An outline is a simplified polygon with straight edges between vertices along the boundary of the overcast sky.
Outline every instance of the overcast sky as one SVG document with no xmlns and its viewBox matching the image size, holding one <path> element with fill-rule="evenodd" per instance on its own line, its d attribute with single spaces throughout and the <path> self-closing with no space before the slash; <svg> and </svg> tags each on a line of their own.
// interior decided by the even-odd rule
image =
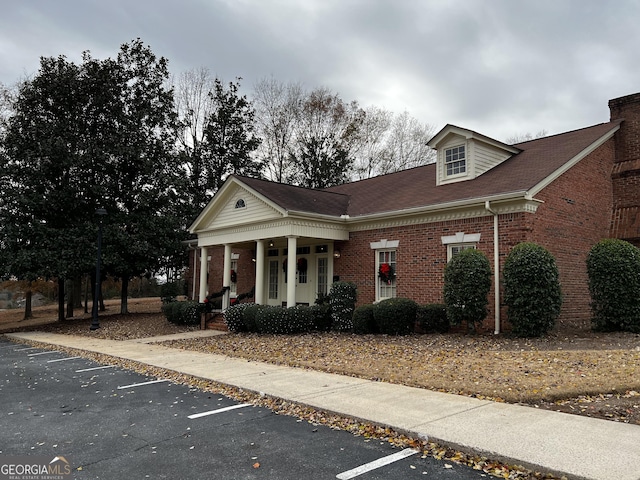
<svg viewBox="0 0 640 480">
<path fill-rule="evenodd" d="M 79 63 L 82 51 L 89 50 L 94 58 L 116 57 L 120 45 L 138 37 L 157 54 L 167 58 L 173 74 L 204 66 L 227 82 L 242 76 L 242 92 L 249 95 L 256 80 L 271 76 L 283 82 L 300 82 L 307 88 L 328 87 L 347 101 L 356 100 L 362 106 L 374 105 L 398 113 L 404 111 L 439 130 L 448 122 L 502 140 L 516 134 L 546 130 L 550 135 L 608 121 L 607 100 L 640 91 L 640 2 L 633 0 L 169 0 L 0 0 L 0 82 L 8 84 L 37 72 L 40 56 L 64 56 Z"/>
</svg>

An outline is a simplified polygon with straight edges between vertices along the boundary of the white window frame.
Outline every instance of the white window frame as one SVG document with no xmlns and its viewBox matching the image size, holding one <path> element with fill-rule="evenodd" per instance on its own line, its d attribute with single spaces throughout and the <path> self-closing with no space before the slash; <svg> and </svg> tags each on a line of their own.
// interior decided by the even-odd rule
<svg viewBox="0 0 640 480">
<path fill-rule="evenodd" d="M 441 237 L 442 244 L 447 246 L 447 262 L 450 261 L 453 256 L 463 250 L 471 248 L 476 249 L 481 237 L 481 233 L 473 234 L 467 234 L 463 232 L 459 232 L 454 235 Z"/>
<path fill-rule="evenodd" d="M 446 148 L 443 153 L 444 174 L 445 178 L 453 178 L 465 176 L 468 174 L 468 167 L 469 169 L 467 152 L 468 150 L 467 145 L 463 143 L 463 144 L 456 145 Z M 449 169 L 455 170 L 460 168 L 460 166 L 454 167 L 454 165 L 462 163 L 462 168 L 458 171 L 449 173 Z M 452 155 L 459 155 L 455 159 L 447 160 L 447 158 L 451 151 L 451 156 Z M 461 148 L 464 152 L 464 156 L 461 160 L 459 156 Z M 456 154 L 452 153 L 456 149 Z"/>
<path fill-rule="evenodd" d="M 393 279 L 391 285 L 382 285 L 382 282 L 378 275 L 381 262 L 380 261 L 381 254 L 393 254 L 394 258 L 394 270 L 397 275 L 397 250 L 399 246 L 399 240 L 391 240 L 383 239 L 377 242 L 370 242 L 370 248 L 375 252 L 375 301 L 376 303 L 389 298 L 395 298 L 397 295 L 397 282 L 396 278 Z M 383 296 L 383 293 L 387 293 L 390 291 L 392 296 Z"/>
</svg>

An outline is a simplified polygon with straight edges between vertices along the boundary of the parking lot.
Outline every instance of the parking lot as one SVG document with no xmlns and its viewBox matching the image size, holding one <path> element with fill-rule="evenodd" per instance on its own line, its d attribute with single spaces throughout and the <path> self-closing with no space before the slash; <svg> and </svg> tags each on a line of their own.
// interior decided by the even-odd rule
<svg viewBox="0 0 640 480">
<path fill-rule="evenodd" d="M 101 365 L 86 359 L 0 340 L 0 395 L 3 404 L 0 419 L 0 455 L 39 455 L 64 456 L 73 466 L 73 478 L 102 479 L 128 478 L 215 479 L 270 479 L 331 478 L 347 479 L 418 478 L 467 479 L 487 477 L 483 473 L 449 462 L 439 461 L 414 451 L 395 448 L 388 443 L 357 436 L 290 417 L 276 414 L 265 408 L 236 402 L 224 396 L 201 391 L 160 378 L 148 377 L 110 365 Z"/>
</svg>

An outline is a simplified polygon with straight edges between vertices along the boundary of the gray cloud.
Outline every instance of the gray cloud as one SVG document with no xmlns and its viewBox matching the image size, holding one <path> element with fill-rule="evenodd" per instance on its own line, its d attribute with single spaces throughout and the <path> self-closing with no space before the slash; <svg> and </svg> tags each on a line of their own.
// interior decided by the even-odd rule
<svg viewBox="0 0 640 480">
<path fill-rule="evenodd" d="M 78 62 L 82 51 L 89 49 L 94 57 L 116 56 L 119 45 L 140 36 L 155 52 L 168 58 L 174 74 L 203 65 L 227 81 L 241 75 L 246 94 L 257 80 L 268 75 L 285 82 L 300 81 L 307 87 L 328 86 L 346 100 L 357 100 L 362 106 L 375 105 L 398 113 L 406 110 L 413 116 L 438 128 L 449 122 L 501 139 L 517 133 L 534 132 L 544 129 L 553 134 L 608 120 L 607 99 L 640 91 L 636 46 L 640 44 L 640 34 L 634 23 L 640 16 L 640 4 L 632 0 L 605 2 L 597 0 L 477 0 L 473 1 L 361 0 L 157 0 L 60 0 L 36 0 L 10 3 L 4 7 L 0 21 L 0 82 L 9 83 L 37 71 L 40 56 L 64 55 Z"/>
</svg>

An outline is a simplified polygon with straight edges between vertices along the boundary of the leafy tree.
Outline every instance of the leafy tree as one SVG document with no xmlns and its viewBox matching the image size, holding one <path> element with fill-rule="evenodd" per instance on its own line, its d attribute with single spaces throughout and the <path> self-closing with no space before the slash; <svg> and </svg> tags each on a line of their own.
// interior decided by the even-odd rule
<svg viewBox="0 0 640 480">
<path fill-rule="evenodd" d="M 504 284 L 504 301 L 508 308 L 508 318 L 513 328 L 513 334 L 524 337 L 537 337 L 545 334 L 552 329 L 560 312 L 562 300 L 558 269 L 555 260 L 549 251 L 539 245 L 531 243 L 521 243 L 512 249 L 506 259 L 503 270 Z"/>
<path fill-rule="evenodd" d="M 214 82 L 214 90 L 210 94 L 214 106 L 214 110 L 207 121 L 202 148 L 205 170 L 204 174 L 207 180 L 207 187 L 211 193 L 215 193 L 220 187 L 229 174 L 236 174 L 257 177 L 261 176 L 261 163 L 253 158 L 252 154 L 261 142 L 254 132 L 254 109 L 246 96 L 240 96 L 239 92 L 240 82 L 229 82 L 227 89 L 217 77 Z"/>
<path fill-rule="evenodd" d="M 107 271 L 121 277 L 123 286 L 121 311 L 126 312 L 127 285 L 130 277 L 149 271 L 157 271 L 167 259 L 184 255 L 180 243 L 183 233 L 176 208 L 182 173 L 173 146 L 175 140 L 172 90 L 163 86 L 168 76 L 167 60 L 156 57 L 139 39 L 122 46 L 117 59 L 95 60 L 85 51 L 81 65 L 70 63 L 64 57 L 42 58 L 39 73 L 21 86 L 5 135 L 0 178 L 4 196 L 0 205 L 1 257 L 5 272 L 24 278 L 31 276 L 58 277 L 60 292 L 59 319 L 64 317 L 64 281 L 93 270 L 97 226 L 96 207 L 106 208 L 104 263 Z"/>
<path fill-rule="evenodd" d="M 444 299 L 448 317 L 452 325 L 458 325 L 465 321 L 467 322 L 468 330 L 472 332 L 476 331 L 476 324 L 480 324 L 487 316 L 488 295 L 491 285 L 491 268 L 489 260 L 482 252 L 474 249 L 467 249 L 453 256 L 445 268 L 444 277 Z"/>
</svg>

